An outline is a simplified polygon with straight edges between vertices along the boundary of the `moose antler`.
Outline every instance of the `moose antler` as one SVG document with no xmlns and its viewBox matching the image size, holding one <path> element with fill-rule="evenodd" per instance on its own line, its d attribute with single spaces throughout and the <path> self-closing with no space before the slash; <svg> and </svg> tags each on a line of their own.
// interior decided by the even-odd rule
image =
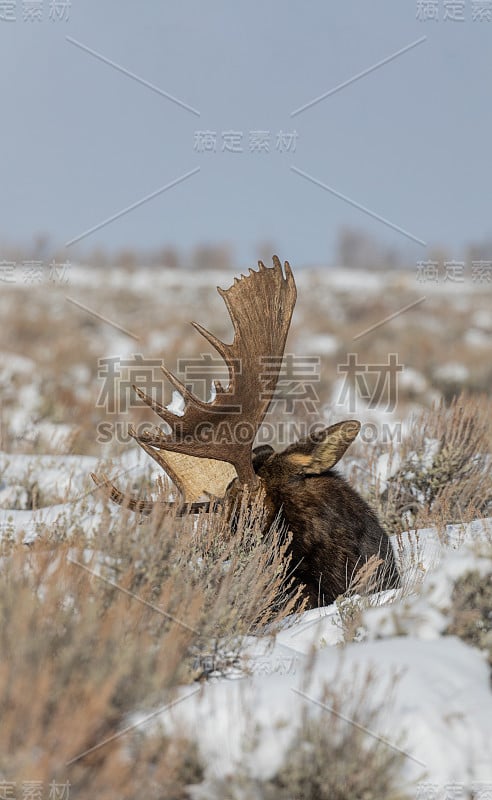
<svg viewBox="0 0 492 800">
<path fill-rule="evenodd" d="M 191 323 L 224 359 L 229 371 L 229 387 L 225 389 L 215 380 L 216 398 L 211 402 L 204 402 L 195 397 L 167 368 L 161 367 L 165 376 L 186 402 L 184 415 L 179 417 L 134 386 L 139 397 L 171 427 L 171 433 L 166 435 L 161 432 L 142 434 L 134 437 L 140 444 L 167 451 L 228 462 L 233 465 L 241 484 L 255 484 L 256 478 L 252 465 L 251 450 L 258 429 L 268 409 L 277 381 L 296 297 L 295 284 L 289 264 L 285 261 L 285 278 L 279 260 L 275 255 L 273 268 L 268 268 L 260 261 L 258 271 L 249 270 L 249 275 L 234 280 L 234 284 L 227 290 L 218 289 L 226 304 L 234 327 L 234 338 L 232 344 L 226 344 L 197 323 Z"/>
<path fill-rule="evenodd" d="M 135 387 L 137 394 L 170 428 L 169 434 L 159 430 L 140 434 L 132 428 L 130 433 L 140 445 L 167 473 L 181 494 L 181 501 L 173 503 L 163 499 L 155 503 L 123 494 L 104 476 L 92 477 L 117 504 L 142 514 L 152 514 L 157 505 L 166 514 L 170 508 L 178 515 L 222 509 L 233 532 L 238 529 L 238 508 L 251 508 L 252 497 L 259 498 L 264 512 L 260 526 L 265 533 L 276 519 L 290 534 L 286 555 L 293 564 L 292 575 L 311 607 L 317 607 L 321 601 L 331 603 L 351 588 L 349 577 L 361 568 L 385 589 L 396 588 L 400 582 L 391 544 L 374 511 L 334 468 L 359 433 L 361 424 L 355 420 L 341 421 L 298 440 L 279 453 L 267 444 L 252 449 L 255 436 L 268 409 L 276 387 L 296 296 L 295 283 L 288 263 L 283 268 L 275 255 L 272 268 L 267 268 L 259 261 L 259 271 L 252 270 L 226 290 L 218 289 L 226 304 L 234 329 L 233 342 L 227 345 L 196 323 L 195 327 L 223 358 L 228 368 L 229 380 L 227 388 L 215 381 L 215 399 L 206 403 L 195 397 L 172 373 L 163 367 L 164 375 L 183 397 L 185 409 L 180 417 Z"/>
<path fill-rule="evenodd" d="M 172 430 L 168 435 L 159 430 L 139 434 L 132 428 L 130 433 L 146 452 L 163 467 L 180 490 L 185 500 L 194 500 L 205 491 L 219 497 L 236 474 L 241 484 L 256 485 L 257 479 L 252 464 L 252 447 L 257 432 L 270 404 L 277 382 L 296 297 L 296 287 L 289 263 L 285 262 L 285 276 L 278 256 L 273 256 L 273 267 L 267 268 L 260 260 L 258 272 L 250 268 L 249 275 L 234 280 L 233 286 L 225 290 L 217 288 L 226 305 L 234 328 L 234 337 L 231 344 L 226 344 L 196 322 L 191 323 L 223 358 L 228 368 L 229 376 L 228 388 L 224 388 L 218 380 L 214 382 L 216 396 L 212 402 L 203 402 L 194 395 L 165 366 L 161 368 L 168 381 L 183 397 L 185 404 L 184 415 L 178 416 L 138 388 L 133 387 L 138 395 Z M 215 488 L 197 480 L 197 473 L 211 475 L 217 472 L 217 462 L 228 462 L 228 466 L 217 479 Z M 125 497 L 105 480 L 104 484 L 117 502 L 125 502 Z M 126 499 L 130 508 L 136 503 L 138 509 L 146 513 L 147 507 L 142 501 Z"/>
</svg>

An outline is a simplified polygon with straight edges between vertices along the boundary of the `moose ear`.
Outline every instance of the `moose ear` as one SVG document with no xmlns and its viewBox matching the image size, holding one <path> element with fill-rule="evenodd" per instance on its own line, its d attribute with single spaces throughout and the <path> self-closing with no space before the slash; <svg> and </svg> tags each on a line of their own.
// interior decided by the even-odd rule
<svg viewBox="0 0 492 800">
<path fill-rule="evenodd" d="M 261 445 L 254 448 L 252 452 L 252 457 L 253 469 L 257 472 L 274 451 L 270 445 Z"/>
<path fill-rule="evenodd" d="M 311 453 L 304 458 L 306 459 L 303 471 L 305 475 L 318 475 L 332 468 L 341 458 L 349 446 L 359 433 L 361 426 L 360 422 L 353 420 L 343 421 L 327 428 L 319 434 L 320 440 L 315 445 Z"/>
</svg>

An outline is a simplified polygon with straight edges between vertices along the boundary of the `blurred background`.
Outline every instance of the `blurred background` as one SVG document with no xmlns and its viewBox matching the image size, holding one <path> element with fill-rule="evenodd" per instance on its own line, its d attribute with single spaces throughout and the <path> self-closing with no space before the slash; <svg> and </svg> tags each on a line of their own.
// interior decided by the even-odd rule
<svg viewBox="0 0 492 800">
<path fill-rule="evenodd" d="M 39 257 L 56 253 L 101 263 L 135 259 L 193 266 L 222 263 L 243 265 L 275 247 L 298 266 L 335 264 L 356 256 L 362 266 L 412 264 L 438 247 L 457 259 L 492 239 L 489 208 L 492 167 L 490 148 L 492 109 L 490 102 L 492 11 L 485 0 L 411 0 L 397 5 L 389 0 L 302 3 L 273 1 L 231 5 L 224 0 L 172 2 L 151 0 L 139 5 L 129 0 L 4 0 L 0 5 L 2 189 L 3 205 L 0 232 L 3 259 L 16 246 Z M 157 192 L 162 192 L 110 223 L 103 222 Z M 351 249 L 346 237 L 355 231 L 358 246 Z"/>
</svg>

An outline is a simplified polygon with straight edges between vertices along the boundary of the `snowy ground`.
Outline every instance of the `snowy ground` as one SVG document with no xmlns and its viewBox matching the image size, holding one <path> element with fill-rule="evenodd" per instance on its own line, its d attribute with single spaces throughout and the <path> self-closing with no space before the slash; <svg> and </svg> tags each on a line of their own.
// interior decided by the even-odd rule
<svg viewBox="0 0 492 800">
<path fill-rule="evenodd" d="M 445 547 L 432 529 L 421 531 L 422 562 L 427 574 L 420 592 L 400 599 L 392 592 L 384 592 L 376 606 L 365 611 L 357 641 L 338 647 L 344 636 L 337 606 L 308 611 L 279 634 L 272 645 L 266 640 L 252 640 L 247 650 L 249 678 L 235 674 L 210 680 L 196 695 L 183 688 L 182 702 L 142 725 L 145 730 L 160 723 L 165 729 L 184 729 L 198 737 L 209 780 L 223 779 L 242 768 L 259 778 L 273 777 L 296 733 L 296 725 L 304 707 L 330 725 L 330 708 L 319 702 L 324 685 L 350 687 L 350 696 L 369 669 L 376 675 L 376 688 L 369 701 L 377 708 L 391 694 L 390 706 L 377 730 L 367 730 L 367 737 L 381 737 L 405 754 L 402 784 L 410 795 L 428 799 L 464 796 L 465 788 L 484 800 L 492 790 L 492 693 L 490 687 L 490 669 L 483 654 L 452 636 L 441 636 L 448 623 L 448 611 L 453 580 L 471 567 L 490 574 L 492 562 L 472 555 L 470 544 L 492 532 L 492 519 L 449 529 L 449 542 Z M 456 783 L 462 795 L 447 794 Z M 245 743 L 252 740 L 245 765 Z M 146 717 L 136 715 L 132 723 L 142 722 Z M 311 666 L 313 649 L 317 654 Z"/>
<path fill-rule="evenodd" d="M 492 534 L 492 519 L 448 527 L 445 545 L 433 528 L 404 535 L 403 572 L 415 570 L 415 541 L 419 541 L 418 565 L 423 579 L 418 591 L 401 598 L 397 592 L 383 592 L 363 614 L 363 620 L 354 642 L 339 646 L 344 640 L 343 623 L 336 605 L 307 612 L 282 630 L 274 639 L 251 638 L 244 648 L 244 656 L 231 668 L 223 670 L 218 664 L 216 674 L 198 689 L 183 687 L 180 703 L 145 722 L 146 716 L 136 714 L 128 722 L 144 732 L 157 724 L 197 736 L 202 757 L 207 767 L 207 782 L 196 794 L 197 799 L 210 781 L 225 779 L 239 766 L 259 778 L 270 778 L 277 770 L 294 735 L 303 708 L 330 724 L 330 708 L 319 704 L 323 686 L 351 685 L 353 692 L 369 668 L 377 677 L 370 701 L 377 708 L 391 691 L 392 701 L 377 730 L 367 730 L 368 737 L 382 737 L 405 754 L 402 780 L 409 791 L 424 792 L 424 785 L 438 787 L 443 799 L 450 784 L 492 790 L 492 693 L 490 689 L 490 669 L 483 654 L 455 637 L 441 635 L 448 623 L 451 587 L 458 576 L 470 568 L 491 573 L 492 562 L 472 554 L 478 540 Z M 99 528 L 102 506 L 88 479 L 88 473 L 101 466 L 97 459 L 78 456 L 33 456 L 0 454 L 3 499 L 35 479 L 42 490 L 65 496 L 65 501 L 35 510 L 1 509 L 0 528 L 3 536 L 22 537 L 27 546 L 40 530 L 59 525 L 66 531 L 82 527 L 89 536 Z M 142 472 L 150 468 L 147 460 L 140 461 L 138 451 L 129 449 L 127 458 L 112 468 L 116 475 L 131 469 Z M 245 757 L 244 745 L 255 729 L 257 734 Z"/>
<path fill-rule="evenodd" d="M 198 687 L 183 687 L 180 703 L 147 719 L 137 710 L 128 723 L 146 732 L 158 724 L 169 730 L 185 728 L 191 738 L 197 737 L 206 769 L 206 782 L 195 797 L 209 797 L 207 786 L 235 772 L 239 763 L 254 776 L 268 778 L 279 768 L 304 708 L 330 723 L 333 711 L 319 704 L 323 685 L 355 687 L 369 668 L 377 678 L 371 700 L 376 708 L 392 695 L 378 730 L 367 730 L 367 737 L 379 736 L 405 753 L 402 779 L 410 795 L 428 800 L 472 797 L 476 800 L 492 796 L 492 697 L 489 666 L 484 654 L 452 636 L 443 635 L 448 622 L 452 582 L 469 568 L 492 574 L 492 561 L 476 554 L 476 542 L 492 533 L 492 519 L 448 527 L 446 543 L 433 528 L 404 534 L 402 570 L 416 589 L 407 596 L 387 591 L 364 610 L 355 641 L 344 644 L 344 623 L 336 606 L 310 611 L 290 623 L 274 638 L 250 638 L 240 661 Z M 52 419 L 46 410 L 47 391 L 59 396 L 59 385 L 46 389 L 39 363 L 47 347 L 32 342 L 33 358 L 13 352 L 13 344 L 0 348 L 0 385 L 4 427 L 11 452 L 0 452 L 0 539 L 21 540 L 27 547 L 46 530 L 68 537 L 80 529 L 97 543 L 104 513 L 117 517 L 118 508 L 106 508 L 88 473 L 106 471 L 120 478 L 119 485 L 151 479 L 155 465 L 133 445 L 117 456 L 102 444 L 87 451 L 98 455 L 67 455 L 78 424 Z M 296 276 L 301 301 L 296 309 L 297 351 L 335 358 L 346 347 L 347 335 L 356 334 L 373 320 L 347 327 L 344 341 L 340 326 L 352 324 L 343 297 L 358 301 L 398 298 L 380 309 L 381 318 L 405 304 L 405 291 L 427 294 L 430 312 L 418 317 L 420 327 L 430 336 L 444 330 L 444 318 L 462 326 L 450 340 L 457 341 L 456 352 L 430 358 L 428 370 L 406 356 L 401 388 L 407 391 L 405 414 L 382 411 L 345 392 L 335 373 L 321 413 L 340 417 L 355 416 L 380 427 L 402 421 L 402 435 L 413 403 L 429 404 L 449 384 L 465 385 L 471 373 L 463 360 L 471 350 L 475 353 L 473 380 L 486 382 L 492 344 L 492 314 L 486 307 L 488 286 L 446 284 L 418 286 L 413 274 L 360 273 L 344 270 L 299 272 Z M 92 351 L 88 345 L 62 378 L 75 387 L 77 399 L 93 408 L 99 391 L 88 365 L 107 354 L 131 355 L 135 351 L 161 355 L 176 339 L 177 324 L 173 316 L 173 328 L 153 297 L 159 296 L 182 325 L 189 318 L 210 321 L 210 309 L 195 313 L 209 287 L 231 282 L 224 274 L 143 270 L 128 275 L 120 270 L 85 270 L 73 267 L 68 294 L 82 298 L 101 311 L 97 298 L 124 290 L 137 299 L 126 317 L 116 312 L 117 320 L 130 329 L 149 303 L 149 331 L 141 331 L 138 345 L 110 327 L 88 328 L 88 339 L 96 342 Z M 74 310 L 54 291 L 38 302 L 46 305 L 50 320 Z M 396 349 L 408 318 L 401 317 L 392 322 Z M 383 455 L 377 465 L 383 481 L 390 475 Z M 10 299 L 0 295 L 0 310 L 7 312 Z M 413 333 L 405 347 L 411 355 Z M 154 320 L 162 318 L 161 330 Z"/>
</svg>

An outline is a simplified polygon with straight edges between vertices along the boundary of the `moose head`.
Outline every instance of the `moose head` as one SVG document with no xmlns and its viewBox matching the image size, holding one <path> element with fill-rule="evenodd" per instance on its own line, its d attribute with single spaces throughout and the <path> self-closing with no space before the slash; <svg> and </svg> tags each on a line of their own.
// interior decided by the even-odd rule
<svg viewBox="0 0 492 800">
<path fill-rule="evenodd" d="M 191 323 L 215 349 L 226 363 L 229 375 L 227 388 L 215 380 L 215 398 L 210 402 L 201 401 L 163 366 L 162 371 L 169 382 L 183 397 L 185 408 L 180 417 L 136 387 L 132 387 L 143 402 L 153 409 L 170 430 L 168 434 L 157 428 L 141 434 L 131 427 L 129 432 L 139 444 L 165 471 L 179 490 L 182 500 L 176 509 L 178 514 L 194 513 L 224 504 L 233 509 L 246 491 L 248 498 L 260 491 L 266 508 L 266 527 L 278 516 L 292 534 L 290 549 L 295 578 L 302 584 L 311 606 L 331 602 L 346 591 L 354 574 L 374 556 L 378 558 L 377 583 L 381 589 L 398 586 L 398 575 L 390 542 L 375 514 L 359 494 L 333 469 L 360 430 L 360 422 L 352 420 L 337 423 L 291 445 L 279 453 L 267 445 L 254 447 L 254 441 L 275 392 L 296 297 L 296 288 L 290 265 L 273 256 L 273 267 L 267 268 L 260 260 L 258 272 L 251 269 L 226 290 L 217 288 L 227 307 L 234 329 L 233 342 L 227 345 L 197 323 Z M 104 476 L 91 475 L 114 501 L 142 514 L 151 514 L 156 505 L 174 505 L 137 499 L 122 493 Z"/>
</svg>

